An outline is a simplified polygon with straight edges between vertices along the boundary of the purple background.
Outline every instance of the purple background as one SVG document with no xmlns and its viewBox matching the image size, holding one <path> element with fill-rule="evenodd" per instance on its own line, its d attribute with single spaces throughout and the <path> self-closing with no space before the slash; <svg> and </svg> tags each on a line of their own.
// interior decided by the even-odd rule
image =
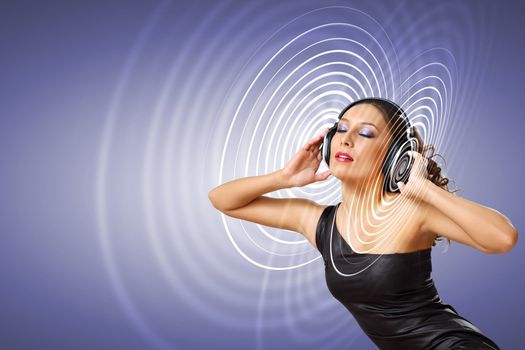
<svg viewBox="0 0 525 350">
<path fill-rule="evenodd" d="M 421 64 L 416 55 L 435 47 L 451 52 L 457 65 L 448 131 L 438 150 L 447 160 L 446 172 L 462 190 L 461 195 L 504 213 L 520 232 L 524 226 L 522 180 L 524 139 L 523 90 L 525 53 L 522 20 L 525 7 L 521 2 L 459 1 L 322 1 L 212 1 L 174 2 L 74 1 L 4 1 L 0 6 L 0 90 L 2 182 L 1 229 L 0 345 L 7 349 L 185 349 L 196 348 L 283 349 L 375 349 L 348 313 L 327 291 L 319 254 L 304 245 L 301 260 L 279 245 L 282 260 L 273 260 L 245 239 L 241 250 L 257 261 L 276 268 L 313 260 L 303 267 L 282 270 L 263 268 L 247 261 L 232 244 L 227 233 L 241 237 L 264 229 L 223 217 L 210 204 L 206 195 L 212 187 L 235 177 L 259 174 L 282 166 L 300 144 L 323 128 L 315 124 L 298 139 L 275 148 L 275 153 L 285 157 L 264 168 L 249 168 L 244 146 L 255 120 L 242 113 L 232 120 L 244 94 L 265 63 L 292 37 L 312 27 L 307 18 L 287 24 L 305 13 L 329 6 L 347 6 L 368 13 L 383 27 L 391 41 L 388 48 L 396 51 L 402 77 Z M 456 243 L 443 255 L 439 246 L 433 250 L 433 276 L 441 297 L 504 349 L 519 349 L 522 339 L 524 245 L 520 240 L 511 253 L 488 255 Z M 315 12 L 317 22 L 342 20 L 331 10 Z M 268 148 L 275 144 L 254 134 L 257 147 Z M 273 232 L 284 240 L 300 242 L 298 235 Z M 341 13 L 348 23 L 361 22 L 363 17 Z M 231 125 L 240 142 L 232 145 L 228 132 Z M 337 198 L 328 196 L 317 200 L 335 204 Z M 291 129 L 288 135 L 299 135 L 305 128 Z M 255 104 L 251 95 L 242 108 Z M 316 199 L 312 191 L 301 194 Z M 243 124 L 245 134 L 237 135 Z M 337 194 L 337 185 L 328 189 Z"/>
</svg>

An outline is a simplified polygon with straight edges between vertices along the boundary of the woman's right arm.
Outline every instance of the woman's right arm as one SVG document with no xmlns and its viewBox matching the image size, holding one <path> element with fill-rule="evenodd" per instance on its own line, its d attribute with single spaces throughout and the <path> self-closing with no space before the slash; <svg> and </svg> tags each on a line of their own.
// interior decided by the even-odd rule
<svg viewBox="0 0 525 350">
<path fill-rule="evenodd" d="M 302 198 L 271 198 L 263 194 L 286 188 L 299 187 L 318 181 L 325 180 L 330 174 L 329 170 L 320 174 L 316 174 L 322 158 L 319 147 L 327 130 L 326 128 L 322 133 L 309 141 L 289 162 L 285 168 L 265 175 L 245 177 L 225 183 L 211 190 L 208 196 L 214 207 L 229 216 L 268 226 L 285 229 L 308 234 L 307 238 L 312 242 L 312 229 L 317 223 L 320 211 L 323 207 L 310 200 Z"/>
<path fill-rule="evenodd" d="M 245 206 L 261 195 L 271 192 L 290 187 L 289 181 L 284 175 L 281 169 L 265 175 L 245 177 L 225 183 L 215 188 L 209 192 L 208 197 L 215 208 L 222 212 L 225 212 Z"/>
</svg>

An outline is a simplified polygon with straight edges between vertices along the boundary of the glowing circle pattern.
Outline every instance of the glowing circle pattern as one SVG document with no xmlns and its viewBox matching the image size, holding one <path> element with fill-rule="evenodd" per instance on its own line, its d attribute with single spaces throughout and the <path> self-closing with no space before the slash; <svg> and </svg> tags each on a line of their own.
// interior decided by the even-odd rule
<svg viewBox="0 0 525 350">
<path fill-rule="evenodd" d="M 113 94 L 102 136 L 98 161 L 96 203 L 98 234 L 108 276 L 122 309 L 152 347 L 166 350 L 188 343 L 189 327 L 180 319 L 205 323 L 211 339 L 226 330 L 254 336 L 256 349 L 276 348 L 275 338 L 289 347 L 332 348 L 348 347 L 362 335 L 356 323 L 326 291 L 320 255 L 301 235 L 227 217 L 212 208 L 206 195 L 210 189 L 231 179 L 265 174 L 281 169 L 308 140 L 333 124 L 342 108 L 352 101 L 369 95 L 389 98 L 401 105 L 425 141 L 448 155 L 451 137 L 460 135 L 465 126 L 452 117 L 468 99 L 458 100 L 456 51 L 438 46 L 417 50 L 418 44 L 398 35 L 404 32 L 385 15 L 380 21 L 366 11 L 343 6 L 303 7 L 289 3 L 263 10 L 258 3 L 219 2 L 196 14 L 199 4 L 179 14 L 180 22 L 169 16 L 178 10 L 166 2 L 153 11 L 130 53 Z M 282 189 L 266 195 L 278 198 L 305 197 L 322 204 L 336 204 L 340 199 L 340 182 L 333 178 L 301 188 Z M 351 216 L 350 221 L 369 225 L 387 220 L 399 224 L 399 219 L 387 213 L 371 213 L 370 217 Z M 380 224 L 366 237 L 357 237 L 377 248 L 393 237 L 372 234 L 389 229 Z M 417 29 L 446 10 L 435 7 L 414 23 Z M 478 38 L 463 19 L 465 37 Z M 411 33 L 414 40 L 425 40 L 427 33 Z M 466 6 L 455 5 L 460 15 L 468 13 Z M 175 324 L 168 331 L 154 325 Z M 395 201 L 384 203 L 387 208 L 401 204 Z M 469 56 L 481 50 L 471 46 Z M 355 203 L 356 209 L 368 203 Z M 323 162 L 318 172 L 327 169 Z"/>
<path fill-rule="evenodd" d="M 360 19 L 360 25 L 341 22 L 315 23 L 320 12 L 334 9 L 326 8 L 307 13 L 291 21 L 274 34 L 268 45 L 272 45 L 276 42 L 284 42 L 268 60 L 263 63 L 240 100 L 230 123 L 222 154 L 220 167 L 221 183 L 228 179 L 269 173 L 283 168 L 306 141 L 332 124 L 343 107 L 353 100 L 370 96 L 389 98 L 402 104 L 414 125 L 419 128 L 427 142 L 435 142 L 436 137 L 428 133 L 447 127 L 443 107 L 447 105 L 447 91 L 451 89 L 451 75 L 448 68 L 440 62 L 430 62 L 402 81 L 391 42 L 385 30 L 369 16 L 352 8 L 338 8 L 340 16 Z M 225 229 L 231 242 L 240 255 L 249 262 L 259 267 L 275 270 L 298 268 L 320 257 L 311 257 L 311 245 L 304 239 L 297 239 L 278 230 L 242 222 L 243 232 L 230 229 L 230 219 L 223 217 Z M 335 178 L 300 188 L 284 189 L 270 195 L 278 197 L 307 197 L 318 202 L 332 203 L 337 200 L 339 187 Z M 302 21 L 311 23 L 309 28 L 296 34 L 287 41 L 279 39 L 292 33 L 295 25 Z M 290 256 L 295 256 L 300 261 L 294 265 L 290 264 Z M 267 242 L 259 244 L 254 237 L 264 237 Z M 263 52 L 271 51 L 263 45 L 256 51 Z M 256 256 L 272 262 L 259 261 Z M 398 91 L 402 92 L 402 96 L 395 96 Z M 441 78 L 437 74 L 445 75 L 445 80 Z"/>
</svg>

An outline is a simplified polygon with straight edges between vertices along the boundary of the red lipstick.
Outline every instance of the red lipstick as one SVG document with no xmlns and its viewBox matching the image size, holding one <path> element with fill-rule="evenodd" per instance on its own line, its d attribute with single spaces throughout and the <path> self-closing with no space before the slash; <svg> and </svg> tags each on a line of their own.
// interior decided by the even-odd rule
<svg viewBox="0 0 525 350">
<path fill-rule="evenodd" d="M 353 160 L 352 156 L 347 153 L 343 152 L 337 152 L 335 156 L 335 158 L 337 161 L 346 162 L 352 162 Z"/>
</svg>

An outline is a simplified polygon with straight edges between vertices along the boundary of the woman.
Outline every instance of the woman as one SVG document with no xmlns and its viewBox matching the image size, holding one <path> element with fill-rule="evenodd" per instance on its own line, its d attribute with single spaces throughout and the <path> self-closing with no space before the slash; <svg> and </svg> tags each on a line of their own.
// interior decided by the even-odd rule
<svg viewBox="0 0 525 350">
<path fill-rule="evenodd" d="M 309 141 L 289 162 L 284 168 L 266 175 L 243 178 L 226 183 L 210 191 L 209 197 L 215 208 L 229 216 L 300 233 L 321 253 L 325 263 L 326 283 L 331 293 L 351 312 L 362 329 L 380 349 L 499 349 L 497 345 L 466 319 L 460 316 L 452 306 L 442 302 L 431 278 L 431 248 L 440 237 L 465 244 L 486 253 L 501 253 L 509 251 L 517 242 L 517 232 L 508 219 L 497 211 L 456 196 L 448 191 L 448 180 L 441 175 L 441 170 L 432 159 L 423 153 L 433 146 L 424 147 L 417 132 L 411 127 L 402 109 L 391 101 L 379 98 L 366 98 L 352 103 L 341 112 L 337 123 Z M 336 205 L 321 205 L 309 199 L 297 198 L 271 198 L 262 194 L 285 188 L 303 186 L 327 179 L 331 174 L 340 180 L 342 200 Z M 392 175 L 398 168 L 402 147 L 405 143 L 413 145 L 404 152 L 412 162 L 398 182 Z M 324 153 L 330 171 L 316 174 Z M 397 157 L 392 158 L 393 150 L 398 150 Z"/>
</svg>

